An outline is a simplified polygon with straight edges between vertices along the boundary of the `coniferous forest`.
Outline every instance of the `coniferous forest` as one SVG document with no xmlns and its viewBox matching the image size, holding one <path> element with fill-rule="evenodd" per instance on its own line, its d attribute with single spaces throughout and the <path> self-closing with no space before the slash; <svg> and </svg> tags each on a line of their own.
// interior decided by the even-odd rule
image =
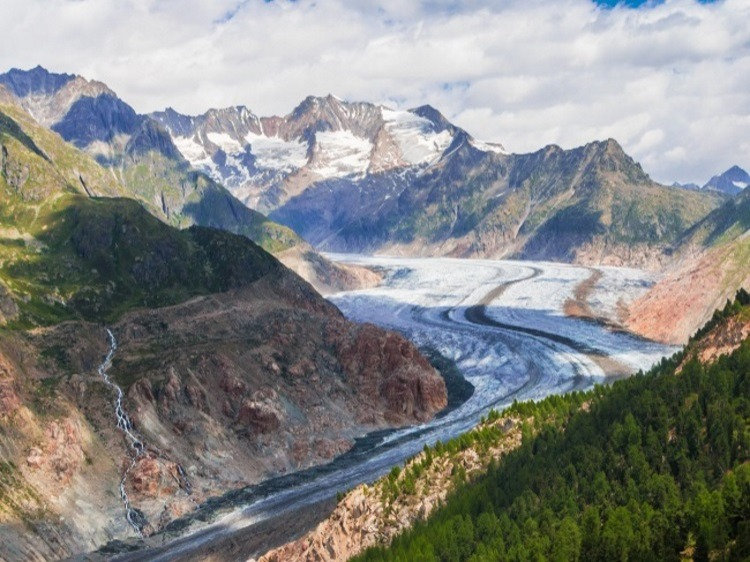
<svg viewBox="0 0 750 562">
<path fill-rule="evenodd" d="M 434 515 L 394 541 L 389 548 L 372 548 L 355 560 L 362 562 L 409 561 L 438 562 L 516 560 L 590 561 L 661 560 L 750 560 L 750 340 L 746 340 L 736 351 L 706 365 L 682 352 L 645 373 L 584 393 L 550 397 L 542 402 L 516 404 L 509 410 L 533 421 L 520 448 L 491 465 L 485 476 L 459 487 Z M 726 317 L 750 312 L 740 297 L 712 321 L 714 326 Z"/>
</svg>

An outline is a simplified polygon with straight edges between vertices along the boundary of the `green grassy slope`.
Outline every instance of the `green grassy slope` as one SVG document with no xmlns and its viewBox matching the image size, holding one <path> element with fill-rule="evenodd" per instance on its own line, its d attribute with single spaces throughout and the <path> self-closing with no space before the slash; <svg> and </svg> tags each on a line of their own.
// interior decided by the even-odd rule
<svg viewBox="0 0 750 562">
<path fill-rule="evenodd" d="M 195 225 L 210 226 L 249 237 L 269 252 L 279 252 L 303 242 L 294 231 L 270 220 L 262 214 L 248 208 L 222 187 L 203 173 L 191 169 L 188 163 L 177 154 L 157 149 L 157 143 L 140 142 L 136 136 L 111 162 L 111 168 L 126 189 L 123 195 L 135 198 L 143 203 L 151 213 L 168 223 L 179 228 Z M 158 138 L 159 133 L 151 133 Z"/>
<path fill-rule="evenodd" d="M 246 238 L 208 228 L 192 227 L 181 232 L 156 219 L 137 202 L 129 199 L 90 197 L 86 192 L 117 194 L 118 184 L 91 159 L 48 132 L 11 118 L 7 113 L 0 113 L 0 296 L 5 318 L 17 327 L 48 324 L 75 317 L 97 320 L 109 319 L 133 307 L 158 306 L 179 302 L 193 295 L 221 291 L 243 285 L 282 268 L 276 260 Z M 80 181 L 85 171 L 87 187 Z"/>
</svg>

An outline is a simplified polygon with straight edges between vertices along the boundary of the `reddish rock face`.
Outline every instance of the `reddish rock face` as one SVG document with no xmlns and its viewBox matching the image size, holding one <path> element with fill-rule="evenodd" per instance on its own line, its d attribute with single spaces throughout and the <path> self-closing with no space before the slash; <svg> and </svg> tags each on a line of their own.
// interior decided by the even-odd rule
<svg viewBox="0 0 750 562">
<path fill-rule="evenodd" d="M 678 345 L 685 344 L 693 333 L 711 318 L 715 310 L 723 307 L 728 299 L 732 299 L 738 287 L 750 287 L 750 270 L 743 265 L 746 258 L 746 243 L 739 239 L 734 242 L 715 247 L 694 258 L 688 259 L 672 270 L 645 295 L 634 302 L 630 307 L 626 325 L 631 331 L 655 340 Z"/>
<path fill-rule="evenodd" d="M 153 497 L 157 495 L 161 487 L 162 476 L 160 467 L 155 459 L 151 457 L 141 457 L 138 461 L 129 474 L 130 478 L 129 480 L 134 490 L 141 495 Z"/>
<path fill-rule="evenodd" d="M 149 498 L 157 499 L 161 497 L 169 497 L 175 495 L 181 486 L 182 478 L 179 472 L 178 465 L 165 459 L 154 451 L 150 451 L 138 458 L 135 464 L 128 474 L 127 483 L 129 493 L 140 499 Z"/>
<path fill-rule="evenodd" d="M 368 324 L 359 328 L 354 336 L 346 337 L 337 333 L 332 339 L 349 380 L 366 394 L 368 399 L 384 404 L 388 418 L 397 423 L 409 419 L 422 420 L 427 419 L 446 406 L 447 396 L 444 382 L 431 367 L 427 361 L 410 342 L 399 336 Z"/>
<path fill-rule="evenodd" d="M 244 483 L 328 461 L 352 447 L 355 438 L 375 429 L 422 422 L 447 405 L 446 389 L 442 378 L 405 338 L 372 325 L 357 325 L 347 321 L 331 304 L 310 296 L 308 287 L 291 277 L 280 282 L 259 282 L 250 290 L 215 295 L 168 308 L 131 313 L 115 327 L 119 346 L 111 374 L 133 382 L 127 392 L 129 411 L 137 429 L 147 442 L 160 443 L 169 459 L 191 469 L 196 491 L 202 484 L 217 488 Z M 152 492 L 143 488 L 144 497 Z"/>
</svg>

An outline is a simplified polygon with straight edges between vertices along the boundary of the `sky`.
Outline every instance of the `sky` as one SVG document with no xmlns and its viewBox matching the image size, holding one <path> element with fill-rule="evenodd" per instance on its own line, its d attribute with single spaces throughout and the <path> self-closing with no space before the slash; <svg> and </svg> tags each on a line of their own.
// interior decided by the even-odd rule
<svg viewBox="0 0 750 562">
<path fill-rule="evenodd" d="M 616 138 L 657 182 L 703 182 L 735 164 L 750 170 L 750 0 L 628 0 L 622 4 L 607 0 L 271 0 L 3 0 L 3 31 L 0 35 L 0 72 L 40 64 L 51 71 L 74 73 L 104 82 L 142 114 L 170 106 L 183 113 L 198 114 L 210 108 L 244 104 L 260 116 L 287 114 L 307 96 L 333 94 L 350 101 L 370 101 L 401 109 L 430 104 L 478 139 L 502 143 L 510 152 L 530 152 L 552 143 L 569 149 L 597 139 Z"/>
</svg>

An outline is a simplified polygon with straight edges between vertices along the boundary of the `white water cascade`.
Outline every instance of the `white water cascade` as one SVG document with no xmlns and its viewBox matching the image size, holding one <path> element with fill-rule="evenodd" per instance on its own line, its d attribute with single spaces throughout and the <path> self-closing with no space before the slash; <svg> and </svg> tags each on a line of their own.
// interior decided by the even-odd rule
<svg viewBox="0 0 750 562">
<path fill-rule="evenodd" d="M 129 417 L 122 404 L 123 394 L 122 388 L 111 380 L 107 372 L 110 367 L 117 348 L 117 342 L 111 330 L 107 329 L 107 333 L 110 341 L 110 349 L 104 361 L 98 368 L 98 372 L 106 384 L 116 390 L 115 414 L 117 422 L 117 426 L 127 438 L 131 451 L 131 463 L 122 475 L 119 488 L 120 494 L 126 513 L 126 519 L 136 532 L 140 538 L 144 538 L 141 525 L 142 517 L 131 505 L 125 487 L 128 474 L 136 464 L 138 459 L 145 453 L 145 447 L 142 440 L 136 435 Z"/>
</svg>

